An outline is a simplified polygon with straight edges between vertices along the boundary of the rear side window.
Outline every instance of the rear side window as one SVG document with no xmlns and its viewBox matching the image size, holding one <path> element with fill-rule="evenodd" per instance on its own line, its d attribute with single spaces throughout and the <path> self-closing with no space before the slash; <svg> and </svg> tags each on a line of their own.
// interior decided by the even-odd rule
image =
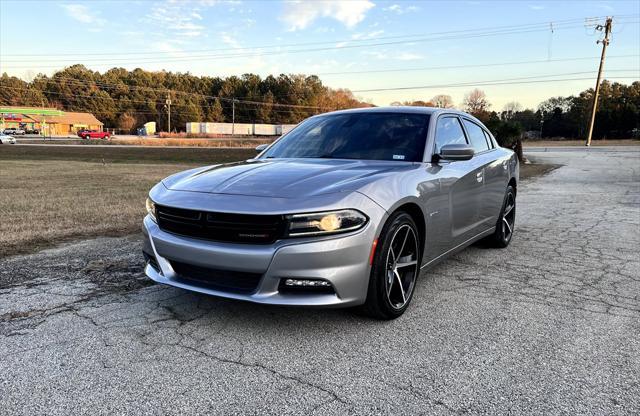
<svg viewBox="0 0 640 416">
<path fill-rule="evenodd" d="M 490 146 L 488 147 L 492 149 L 495 147 L 492 139 L 490 133 L 489 133 L 485 130 L 482 131 L 484 132 L 488 145 Z"/>
<path fill-rule="evenodd" d="M 465 119 L 463 120 L 466 129 L 469 136 L 470 143 L 474 149 L 475 152 L 478 153 L 485 151 L 489 149 L 484 131 L 481 127 L 474 123 Z"/>
<path fill-rule="evenodd" d="M 464 132 L 457 117 L 440 117 L 437 122 L 435 136 L 435 153 L 439 154 L 442 147 L 449 144 L 467 144 L 465 137 Z"/>
</svg>

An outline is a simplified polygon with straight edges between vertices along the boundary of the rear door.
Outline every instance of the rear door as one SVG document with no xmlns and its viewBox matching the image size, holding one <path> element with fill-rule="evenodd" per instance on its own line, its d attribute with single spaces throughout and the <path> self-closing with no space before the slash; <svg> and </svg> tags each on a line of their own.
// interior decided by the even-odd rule
<svg viewBox="0 0 640 416">
<path fill-rule="evenodd" d="M 481 191 L 479 215 L 480 226 L 479 233 L 495 225 L 501 207 L 506 185 L 504 181 L 504 171 L 501 159 L 496 161 L 496 154 L 493 142 L 484 128 L 475 121 L 465 117 L 463 123 L 469 139 L 476 153 L 474 157 L 477 167 L 482 170 L 482 176 L 483 186 Z"/>
<path fill-rule="evenodd" d="M 501 156 L 501 152 L 499 151 L 495 140 L 487 130 L 483 131 L 492 150 L 489 154 L 490 158 L 485 168 L 485 185 L 486 189 L 484 210 L 487 210 L 484 214 L 489 220 L 490 226 L 496 223 L 501 210 L 508 182 L 510 178 L 509 169 L 509 157 Z"/>
</svg>

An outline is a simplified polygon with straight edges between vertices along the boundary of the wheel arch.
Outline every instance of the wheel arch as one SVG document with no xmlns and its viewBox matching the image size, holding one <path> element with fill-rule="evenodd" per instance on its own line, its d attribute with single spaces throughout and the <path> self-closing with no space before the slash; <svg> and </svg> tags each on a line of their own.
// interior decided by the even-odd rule
<svg viewBox="0 0 640 416">
<path fill-rule="evenodd" d="M 511 178 L 508 183 L 508 186 L 512 186 L 513 187 L 516 194 L 517 196 L 517 182 L 515 177 L 511 177 Z"/>
<path fill-rule="evenodd" d="M 395 208 L 390 214 L 390 216 L 397 212 L 405 212 L 410 215 L 416 224 L 419 233 L 419 237 L 420 248 L 421 252 L 424 252 L 426 241 L 426 223 L 424 214 L 422 210 L 418 204 L 414 202 L 405 202 Z"/>
</svg>

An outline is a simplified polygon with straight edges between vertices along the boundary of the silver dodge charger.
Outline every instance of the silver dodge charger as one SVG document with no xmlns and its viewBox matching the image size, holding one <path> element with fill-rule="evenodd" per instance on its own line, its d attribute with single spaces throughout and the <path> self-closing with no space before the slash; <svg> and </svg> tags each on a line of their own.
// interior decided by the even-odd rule
<svg viewBox="0 0 640 416">
<path fill-rule="evenodd" d="M 453 110 L 421 107 L 396 107 L 344 110 L 311 117 L 269 146 L 259 146 L 257 157 L 240 162 L 198 168 L 174 174 L 150 189 L 143 229 L 146 274 L 156 282 L 207 294 L 267 304 L 334 307 L 360 306 L 367 314 L 380 319 L 394 319 L 408 309 L 420 271 L 477 241 L 500 248 L 508 246 L 514 232 L 519 166 L 514 152 L 500 147 L 486 127 L 471 115 Z"/>
</svg>

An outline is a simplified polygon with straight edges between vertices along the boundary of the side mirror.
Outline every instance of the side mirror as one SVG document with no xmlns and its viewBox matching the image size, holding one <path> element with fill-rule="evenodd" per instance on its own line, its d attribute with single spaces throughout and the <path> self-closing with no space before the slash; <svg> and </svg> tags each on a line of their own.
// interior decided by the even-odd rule
<svg viewBox="0 0 640 416">
<path fill-rule="evenodd" d="M 265 150 L 268 146 L 268 144 L 260 144 L 262 145 L 258 145 L 255 149 L 257 153 L 260 153 Z"/>
<path fill-rule="evenodd" d="M 458 161 L 470 160 L 474 156 L 475 152 L 471 146 L 467 144 L 450 144 L 442 146 L 440 151 L 439 158 L 443 160 Z"/>
</svg>

